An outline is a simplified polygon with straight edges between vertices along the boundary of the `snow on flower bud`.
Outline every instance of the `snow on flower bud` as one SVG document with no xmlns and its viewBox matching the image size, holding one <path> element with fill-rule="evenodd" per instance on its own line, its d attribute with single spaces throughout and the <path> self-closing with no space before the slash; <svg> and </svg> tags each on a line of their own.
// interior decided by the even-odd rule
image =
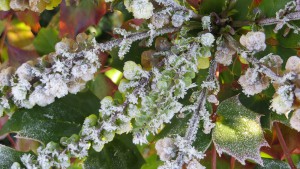
<svg viewBox="0 0 300 169">
<path fill-rule="evenodd" d="M 277 90 L 275 96 L 272 100 L 271 103 L 272 101 L 270 108 L 278 114 L 283 114 L 287 115 L 292 109 L 293 104 L 294 100 L 294 97 L 293 86 L 289 85 L 283 85 L 285 86 L 280 86 Z"/>
<path fill-rule="evenodd" d="M 141 66 L 137 65 L 135 62 L 131 61 L 127 61 L 127 63 L 126 61 L 123 68 L 124 72 L 123 73 L 125 78 L 129 80 L 139 79 L 141 74 L 143 70 L 142 70 Z"/>
<path fill-rule="evenodd" d="M 240 77 L 238 81 L 241 86 L 242 86 L 243 90 L 243 92 L 247 95 L 253 95 L 257 94 L 266 89 L 269 85 L 269 81 L 267 77 L 263 76 L 254 68 L 248 68 L 245 74 Z"/>
<path fill-rule="evenodd" d="M 300 109 L 297 109 L 293 114 L 290 120 L 290 123 L 291 127 L 295 129 L 299 132 L 300 132 Z"/>
<path fill-rule="evenodd" d="M 300 58 L 296 56 L 293 56 L 289 57 L 289 58 L 286 63 L 285 68 L 287 71 L 292 71 L 298 73 L 300 73 Z"/>
<path fill-rule="evenodd" d="M 175 157 L 176 153 L 176 147 L 174 143 L 173 139 L 167 137 L 162 139 L 161 139 L 156 142 L 155 147 L 156 150 L 158 155 L 162 161 L 167 161 Z"/>
<path fill-rule="evenodd" d="M 257 52 L 265 50 L 266 46 L 265 41 L 265 34 L 262 32 L 249 32 L 245 35 L 242 35 L 240 39 L 240 43 L 244 46 L 250 51 L 254 51 Z"/>
<path fill-rule="evenodd" d="M 208 47 L 211 47 L 215 40 L 214 36 L 212 36 L 214 35 L 210 33 L 206 33 L 201 35 L 201 39 L 199 40 L 201 40 L 201 44 Z"/>
<path fill-rule="evenodd" d="M 133 13 L 133 16 L 137 19 L 149 19 L 153 14 L 153 10 L 154 8 L 151 2 L 148 1 L 150 0 L 125 0 L 124 2 L 125 6 L 128 11 Z"/>
<path fill-rule="evenodd" d="M 211 17 L 209 16 L 203 16 L 201 20 L 202 22 L 202 28 L 205 29 L 211 30 Z"/>
</svg>

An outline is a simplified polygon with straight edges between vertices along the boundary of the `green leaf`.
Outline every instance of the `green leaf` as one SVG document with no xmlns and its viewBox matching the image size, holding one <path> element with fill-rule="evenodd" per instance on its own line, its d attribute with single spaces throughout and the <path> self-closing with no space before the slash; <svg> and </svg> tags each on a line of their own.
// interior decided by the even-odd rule
<svg viewBox="0 0 300 169">
<path fill-rule="evenodd" d="M 89 152 L 89 156 L 88 157 L 83 164 L 85 169 L 140 169 L 144 162 L 145 162 L 143 158 L 139 152 L 137 148 L 132 142 L 132 137 L 128 135 L 117 135 L 112 142 L 111 142 L 104 146 L 104 149 L 100 152 L 99 153 L 92 150 Z"/>
<path fill-rule="evenodd" d="M 40 141 L 43 143 L 47 143 L 51 141 L 58 142 L 61 137 L 67 137 L 79 132 L 82 124 L 85 118 L 91 114 L 98 114 L 98 110 L 100 106 L 100 103 L 96 96 L 95 96 L 90 92 L 86 92 L 84 93 L 80 93 L 76 95 L 69 95 L 61 99 L 56 100 L 54 103 L 49 105 L 45 107 L 40 107 L 36 106 L 31 109 L 20 109 L 16 111 L 3 127 L 1 131 L 0 130 L 0 135 L 13 132 L 13 133 L 17 133 L 19 137 L 23 137 L 32 139 Z"/>
<path fill-rule="evenodd" d="M 94 94 L 100 99 L 104 98 L 105 96 L 112 95 L 113 93 L 117 88 L 117 86 L 109 79 L 104 75 L 99 73 L 96 76 L 93 80 L 88 83 L 88 87 L 93 94 Z"/>
<path fill-rule="evenodd" d="M 260 125 L 260 115 L 253 112 L 242 105 L 237 95 L 226 100 L 221 102 L 217 110 L 217 113 L 219 116 L 212 134 L 212 139 L 215 144 L 217 152 L 221 154 L 224 152 L 232 156 L 237 159 L 240 163 L 244 165 L 246 159 L 250 159 L 260 164 L 264 163 L 263 162 L 260 156 L 260 152 L 259 151 L 261 146 L 265 146 L 267 144 L 263 136 L 263 131 Z"/>
<path fill-rule="evenodd" d="M 290 169 L 289 164 L 283 161 L 270 159 L 263 159 L 264 166 L 260 166 L 258 165 L 254 168 L 257 169 Z"/>
<path fill-rule="evenodd" d="M 236 20 L 245 20 L 249 19 L 248 16 L 248 14 L 251 14 L 251 10 L 252 10 L 250 7 L 252 3 L 252 1 L 248 0 L 237 0 L 235 5 L 234 7 L 238 12 L 233 15 L 233 19 Z"/>
<path fill-rule="evenodd" d="M 7 169 L 11 167 L 14 162 L 19 162 L 20 164 L 20 157 L 25 153 L 19 152 L 11 148 L 0 144 L 0 168 L 3 169 Z"/>
<path fill-rule="evenodd" d="M 34 45 L 39 54 L 44 55 L 55 51 L 55 44 L 60 40 L 58 36 L 58 31 L 54 30 L 56 29 L 46 28 L 42 28 L 38 33 L 36 37 L 33 42 Z"/>
<path fill-rule="evenodd" d="M 263 15 L 265 15 L 265 17 L 275 17 L 275 14 L 278 10 L 283 9 L 288 2 L 292 1 L 293 0 L 262 0 L 262 1 L 259 6 L 260 10 L 261 10 Z"/>
<path fill-rule="evenodd" d="M 222 11 L 222 7 L 225 5 L 225 1 L 223 0 L 219 1 L 221 0 L 203 0 L 200 5 L 200 7 L 199 11 L 201 14 L 208 15 L 212 12 L 220 13 Z"/>
</svg>

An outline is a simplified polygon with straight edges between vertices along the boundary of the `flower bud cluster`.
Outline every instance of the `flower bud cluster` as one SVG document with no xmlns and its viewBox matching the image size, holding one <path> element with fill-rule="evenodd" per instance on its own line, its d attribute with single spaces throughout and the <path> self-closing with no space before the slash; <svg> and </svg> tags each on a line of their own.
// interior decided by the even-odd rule
<svg viewBox="0 0 300 169">
<path fill-rule="evenodd" d="M 75 94 L 84 88 L 86 83 L 94 77 L 94 73 L 96 72 L 100 65 L 97 53 L 94 49 L 96 44 L 95 40 L 84 34 L 79 34 L 76 39 L 76 41 L 68 39 L 64 39 L 60 42 L 56 44 L 55 49 L 56 51 L 34 61 L 29 61 L 23 64 L 15 70 L 11 67 L 1 70 L 0 75 L 0 88 L 1 92 L 0 99 L 0 116 L 4 111 L 8 112 L 15 107 L 23 108 L 27 108 L 29 109 L 36 105 L 45 106 L 54 102 L 55 98 L 60 98 L 70 93 Z"/>
</svg>

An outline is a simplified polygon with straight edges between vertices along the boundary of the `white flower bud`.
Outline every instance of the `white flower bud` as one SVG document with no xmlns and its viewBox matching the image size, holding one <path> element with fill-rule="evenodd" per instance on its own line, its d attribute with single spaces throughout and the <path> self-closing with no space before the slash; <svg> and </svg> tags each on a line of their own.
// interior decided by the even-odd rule
<svg viewBox="0 0 300 169">
<path fill-rule="evenodd" d="M 157 141 L 155 145 L 155 150 L 156 148 L 157 153 L 162 161 L 166 161 L 170 160 L 170 159 L 175 157 L 176 153 L 176 147 L 174 143 L 173 139 L 167 137 L 162 139 L 161 139 Z"/>
<path fill-rule="evenodd" d="M 123 74 L 126 79 L 130 80 L 139 79 L 142 72 L 143 71 L 141 67 L 134 62 L 132 61 L 128 61 L 126 62 L 125 62 L 123 70 L 124 70 Z"/>
<path fill-rule="evenodd" d="M 292 71 L 298 73 L 300 73 L 300 58 L 296 56 L 293 56 L 289 57 L 289 58 L 286 63 L 285 68 L 287 71 Z"/>
<path fill-rule="evenodd" d="M 252 68 L 248 68 L 245 74 L 240 77 L 238 81 L 241 86 L 242 86 L 243 90 L 243 92 L 247 95 L 253 95 L 257 94 L 261 92 L 267 88 L 268 88 L 269 84 L 269 79 L 266 77 L 259 74 L 256 69 Z"/>
<path fill-rule="evenodd" d="M 240 43 L 244 46 L 250 51 L 254 51 L 257 52 L 265 50 L 266 46 L 265 41 L 265 34 L 262 32 L 249 32 L 245 35 L 242 35 L 240 39 Z"/>
<path fill-rule="evenodd" d="M 154 8 L 151 2 L 148 1 L 150 0 L 135 0 L 129 1 L 131 0 L 126 0 L 124 3 L 128 11 L 133 13 L 134 17 L 137 19 L 149 19 L 153 14 L 153 10 Z"/>
<path fill-rule="evenodd" d="M 201 44 L 205 46 L 211 47 L 215 40 L 214 36 L 212 36 L 214 35 L 210 33 L 206 33 L 201 35 L 201 39 L 199 40 L 201 40 Z"/>
</svg>

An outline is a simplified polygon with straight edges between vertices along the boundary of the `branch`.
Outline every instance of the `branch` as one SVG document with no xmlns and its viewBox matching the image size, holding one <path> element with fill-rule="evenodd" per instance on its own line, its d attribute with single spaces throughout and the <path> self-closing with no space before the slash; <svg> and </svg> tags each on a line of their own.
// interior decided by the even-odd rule
<svg viewBox="0 0 300 169">
<path fill-rule="evenodd" d="M 288 149 L 282 134 L 280 128 L 278 124 L 278 122 L 274 122 L 274 126 L 276 130 L 278 139 L 280 144 L 282 148 L 286 158 L 291 168 L 292 169 L 296 169 L 296 167 L 293 162 L 291 158 L 290 153 Z"/>
<path fill-rule="evenodd" d="M 120 45 L 120 43 L 125 39 L 123 38 L 119 38 L 106 42 L 97 44 L 96 49 L 96 50 L 105 51 L 109 51 L 113 48 Z M 147 38 L 151 36 L 151 32 L 149 31 L 146 31 L 142 32 L 134 33 L 132 34 L 127 36 L 126 39 L 130 39 L 132 42 L 140 40 Z M 154 36 L 158 36 L 169 33 L 172 33 L 180 30 L 180 28 L 170 27 L 166 27 L 168 28 L 163 28 L 156 31 L 154 35 Z"/>
<path fill-rule="evenodd" d="M 279 23 L 283 21 L 277 19 L 274 17 L 270 18 L 261 19 L 257 21 L 235 21 L 232 23 L 232 27 L 240 27 L 249 25 L 253 24 L 257 24 L 261 26 L 274 25 Z M 290 13 L 285 16 L 289 21 L 300 20 L 300 11 L 295 12 L 291 13 Z"/>
<path fill-rule="evenodd" d="M 196 137 L 196 134 L 198 130 L 198 125 L 200 121 L 200 116 L 201 118 L 200 112 L 204 110 L 207 96 L 208 90 L 209 89 L 205 88 L 201 90 L 198 101 L 198 106 L 196 110 L 194 112 L 189 122 L 189 125 L 187 131 L 185 135 L 185 138 L 188 142 L 188 144 L 192 144 Z M 209 74 L 206 80 L 209 81 L 213 80 L 215 78 L 215 74 L 217 66 L 217 64 L 215 60 L 211 61 L 211 65 L 209 70 Z M 183 164 L 183 158 L 184 154 L 181 152 L 180 152 L 176 160 L 176 164 L 177 162 L 178 166 L 182 166 Z"/>
</svg>

